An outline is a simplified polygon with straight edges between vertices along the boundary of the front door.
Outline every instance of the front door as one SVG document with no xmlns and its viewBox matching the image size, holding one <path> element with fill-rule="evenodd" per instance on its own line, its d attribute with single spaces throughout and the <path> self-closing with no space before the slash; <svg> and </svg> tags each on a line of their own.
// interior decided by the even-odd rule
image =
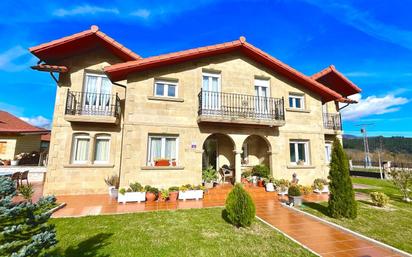
<svg viewBox="0 0 412 257">
<path fill-rule="evenodd" d="M 112 86 L 110 81 L 105 75 L 93 74 L 87 73 L 85 80 L 85 85 L 83 99 L 83 113 L 90 115 L 108 115 L 111 109 L 110 103 L 111 99 L 111 88 Z"/>
</svg>

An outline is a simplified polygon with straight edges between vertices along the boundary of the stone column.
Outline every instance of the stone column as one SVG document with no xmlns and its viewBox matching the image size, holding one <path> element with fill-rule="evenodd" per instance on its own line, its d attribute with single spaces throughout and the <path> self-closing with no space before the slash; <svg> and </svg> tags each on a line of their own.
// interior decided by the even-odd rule
<svg viewBox="0 0 412 257">
<path fill-rule="evenodd" d="M 235 156 L 235 182 L 237 183 L 241 183 L 241 155 L 242 151 L 240 150 L 234 150 Z"/>
</svg>

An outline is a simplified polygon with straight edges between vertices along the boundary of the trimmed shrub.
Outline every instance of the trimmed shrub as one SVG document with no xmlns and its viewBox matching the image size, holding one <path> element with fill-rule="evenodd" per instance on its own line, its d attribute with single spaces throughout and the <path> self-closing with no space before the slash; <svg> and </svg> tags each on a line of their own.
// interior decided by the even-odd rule
<svg viewBox="0 0 412 257">
<path fill-rule="evenodd" d="M 227 218 L 231 223 L 237 227 L 247 227 L 251 225 L 255 217 L 255 213 L 256 211 L 254 203 L 251 197 L 244 189 L 240 183 L 236 184 L 227 197 L 225 206 L 226 208 Z"/>
<path fill-rule="evenodd" d="M 382 192 L 371 192 L 370 195 L 372 202 L 375 206 L 382 207 L 386 206 L 387 205 L 389 201 L 389 197 L 385 194 Z"/>
<path fill-rule="evenodd" d="M 329 181 L 329 188 L 330 194 L 328 202 L 328 212 L 331 217 L 336 218 L 348 218 L 352 219 L 356 218 L 357 214 L 357 204 L 355 200 L 355 196 L 354 191 L 352 186 L 352 182 L 349 175 L 349 163 L 347 157 L 339 140 L 340 139 L 335 138 L 333 145 L 330 166 Z"/>
<path fill-rule="evenodd" d="M 301 192 L 300 188 L 296 185 L 293 185 L 289 187 L 288 192 L 288 196 L 301 196 Z"/>
<path fill-rule="evenodd" d="M 255 166 L 254 166 L 252 171 L 252 175 L 257 176 L 264 178 L 268 178 L 270 174 L 270 171 L 268 167 L 264 165 L 257 165 Z"/>
</svg>

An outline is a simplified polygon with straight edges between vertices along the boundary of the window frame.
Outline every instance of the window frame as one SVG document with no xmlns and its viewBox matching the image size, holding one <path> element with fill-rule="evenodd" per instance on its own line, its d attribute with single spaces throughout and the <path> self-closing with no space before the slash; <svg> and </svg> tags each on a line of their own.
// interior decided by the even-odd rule
<svg viewBox="0 0 412 257">
<path fill-rule="evenodd" d="M 304 110 L 305 110 L 305 96 L 304 94 L 294 93 L 289 93 L 288 102 L 289 104 L 289 108 L 293 109 Z M 301 107 L 296 107 L 296 99 L 300 99 Z M 290 105 L 290 101 L 292 98 L 292 105 Z"/>
<path fill-rule="evenodd" d="M 326 164 L 330 164 L 332 153 L 332 142 L 325 142 L 325 162 Z M 329 149 L 329 150 L 327 149 L 328 147 Z"/>
<path fill-rule="evenodd" d="M 177 80 L 176 82 L 164 80 L 159 79 L 154 81 L 154 90 L 153 95 L 156 97 L 175 98 L 178 98 L 178 84 Z M 157 88 L 158 84 L 163 84 L 164 86 L 164 90 L 163 95 L 158 95 L 157 92 Z M 168 95 L 169 91 L 169 86 L 175 86 L 175 94 L 174 96 L 170 96 Z M 166 89 L 167 87 L 167 91 Z"/>
<path fill-rule="evenodd" d="M 89 162 L 90 158 L 90 148 L 91 138 L 90 134 L 84 133 L 74 133 L 72 139 L 72 145 L 70 163 L 73 164 L 86 164 Z M 75 156 L 77 151 L 77 143 L 76 143 L 78 139 L 88 139 L 88 146 L 86 160 L 78 161 L 80 160 L 75 160 Z"/>
<path fill-rule="evenodd" d="M 166 139 L 168 139 L 172 138 L 176 140 L 176 146 L 175 150 L 176 156 L 175 158 L 176 166 L 178 166 L 179 160 L 179 137 L 178 135 L 158 134 L 151 134 L 148 136 L 147 155 L 147 165 L 150 166 L 155 166 L 155 161 L 153 157 L 151 156 L 152 152 L 151 146 L 152 148 L 151 140 L 154 138 L 160 138 L 161 140 L 161 157 L 159 158 L 166 158 Z"/>
<path fill-rule="evenodd" d="M 0 150 L 0 154 L 6 154 L 7 152 L 7 141 L 0 141 L 0 147 L 1 145 Z"/>
<path fill-rule="evenodd" d="M 96 134 L 94 139 L 93 164 L 106 164 L 110 163 L 111 143 L 111 136 L 110 134 L 106 134 L 102 133 L 104 134 Z M 106 161 L 96 160 L 96 154 L 97 144 L 98 140 L 103 140 L 108 140 L 108 158 Z"/>
<path fill-rule="evenodd" d="M 293 165 L 298 165 L 298 163 L 300 160 L 299 152 L 298 147 L 299 144 L 303 144 L 304 146 L 304 148 L 306 160 L 304 160 L 304 164 L 302 165 L 310 165 L 310 154 L 309 141 L 307 140 L 290 140 L 289 143 L 289 159 L 292 148 L 290 148 L 291 143 L 292 144 L 294 145 L 295 157 L 296 160 L 293 162 L 290 158 L 290 164 Z"/>
</svg>

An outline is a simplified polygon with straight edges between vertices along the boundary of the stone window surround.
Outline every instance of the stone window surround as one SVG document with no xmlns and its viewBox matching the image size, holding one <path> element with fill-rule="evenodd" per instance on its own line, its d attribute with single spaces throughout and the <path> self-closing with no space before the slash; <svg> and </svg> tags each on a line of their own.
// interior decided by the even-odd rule
<svg viewBox="0 0 412 257">
<path fill-rule="evenodd" d="M 309 112 L 306 107 L 306 96 L 304 93 L 298 92 L 290 92 L 288 93 L 287 102 L 287 106 L 289 106 L 285 109 L 288 111 L 305 112 Z M 293 97 L 302 99 L 301 102 L 301 108 L 293 107 L 292 108 L 289 104 L 290 97 Z"/>
<path fill-rule="evenodd" d="M 177 169 L 180 167 L 180 170 L 182 167 L 178 165 L 179 163 L 179 157 L 180 141 L 179 134 L 159 133 L 148 133 L 147 138 L 146 152 L 147 152 L 146 164 L 148 165 L 144 166 L 143 165 L 143 169 Z M 151 160 L 151 155 L 150 150 L 151 152 L 151 143 L 150 139 L 154 137 L 158 137 L 162 138 L 162 148 L 163 146 L 163 140 L 164 142 L 166 138 L 175 138 L 176 140 L 176 146 L 175 153 L 176 157 L 175 160 L 177 164 L 177 166 L 155 166 L 150 164 Z"/>
<path fill-rule="evenodd" d="M 112 148 L 113 138 L 111 133 L 105 132 L 96 132 L 80 131 L 76 131 L 72 133 L 70 147 L 70 151 L 67 158 L 66 162 L 67 164 L 63 167 L 71 167 L 69 168 L 76 167 L 83 168 L 87 167 L 106 168 L 110 168 L 114 167 L 113 160 Z M 84 163 L 73 163 L 72 161 L 74 142 L 74 137 L 79 134 L 84 134 L 89 136 L 89 143 L 88 160 Z M 106 163 L 100 163 L 102 162 L 94 163 L 96 137 L 100 136 L 110 136 L 109 157 L 109 161 Z"/>
<path fill-rule="evenodd" d="M 290 144 L 293 143 L 305 143 L 305 152 L 307 160 L 307 161 L 305 164 L 301 165 L 299 165 L 296 163 L 291 162 L 290 157 L 288 163 L 287 168 L 295 168 L 299 169 L 299 168 L 303 169 L 308 168 L 314 168 L 314 167 L 311 162 L 311 147 L 310 140 L 308 139 L 296 139 L 292 138 L 288 140 L 289 152 L 290 154 Z"/>
</svg>

